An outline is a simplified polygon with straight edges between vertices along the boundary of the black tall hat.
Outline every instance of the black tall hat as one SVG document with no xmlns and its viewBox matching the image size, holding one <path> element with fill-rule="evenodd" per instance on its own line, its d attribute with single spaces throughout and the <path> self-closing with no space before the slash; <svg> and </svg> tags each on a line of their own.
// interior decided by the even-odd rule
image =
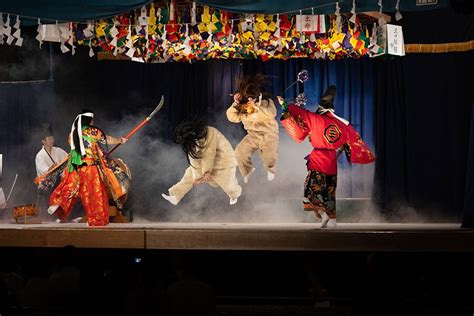
<svg viewBox="0 0 474 316">
<path fill-rule="evenodd" d="M 40 135 L 41 139 L 45 139 L 46 137 L 53 136 L 53 135 L 51 127 L 49 123 L 42 123 L 40 126 L 39 133 L 39 137 Z"/>
<path fill-rule="evenodd" d="M 330 85 L 320 100 L 320 105 L 324 108 L 329 109 L 333 109 L 334 107 L 334 101 L 336 92 L 336 88 L 334 85 Z"/>
</svg>

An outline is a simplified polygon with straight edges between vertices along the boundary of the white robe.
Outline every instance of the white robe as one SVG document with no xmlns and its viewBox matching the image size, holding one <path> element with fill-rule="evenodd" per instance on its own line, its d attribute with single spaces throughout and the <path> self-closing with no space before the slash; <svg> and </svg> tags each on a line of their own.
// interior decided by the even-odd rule
<svg viewBox="0 0 474 316">
<path fill-rule="evenodd" d="M 234 103 L 229 107 L 226 113 L 229 122 L 238 123 L 242 122 L 245 129 L 248 133 L 237 146 L 235 150 L 240 172 L 243 177 L 247 176 L 253 168 L 251 157 L 254 152 L 258 150 L 264 166 L 268 171 L 274 174 L 276 173 L 276 165 L 278 157 L 279 131 L 276 119 L 277 111 L 273 101 L 264 99 L 256 112 L 249 114 L 241 114 Z"/>
<path fill-rule="evenodd" d="M 237 161 L 235 157 L 235 153 L 232 146 L 222 133 L 215 128 L 209 126 L 207 136 L 204 142 L 202 150 L 202 159 L 193 159 L 190 157 L 191 166 L 187 168 L 184 175 L 180 181 L 169 189 L 170 194 L 176 197 L 178 203 L 193 187 L 193 182 L 202 178 L 204 174 L 209 173 L 212 179 L 209 185 L 215 187 L 219 187 L 232 199 L 238 198 L 241 195 L 242 189 L 238 182 L 236 175 Z"/>
<path fill-rule="evenodd" d="M 62 149 L 57 147 L 52 147 L 51 154 L 50 152 L 51 158 L 48 154 L 43 146 L 41 150 L 37 154 L 35 159 L 35 163 L 38 177 L 47 172 L 53 164 L 61 162 L 68 154 Z"/>
</svg>

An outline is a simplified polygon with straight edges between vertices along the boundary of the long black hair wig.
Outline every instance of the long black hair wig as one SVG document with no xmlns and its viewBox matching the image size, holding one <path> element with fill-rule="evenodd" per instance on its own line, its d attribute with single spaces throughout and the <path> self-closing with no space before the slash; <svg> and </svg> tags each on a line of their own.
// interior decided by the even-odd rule
<svg viewBox="0 0 474 316">
<path fill-rule="evenodd" d="M 206 120 L 202 118 L 194 118 L 196 119 L 181 122 L 174 130 L 173 134 L 173 138 L 174 142 L 180 145 L 185 153 L 189 165 L 191 165 L 190 158 L 197 159 L 202 159 L 202 152 L 201 150 L 205 144 L 198 141 L 207 138 L 208 130 Z"/>
</svg>

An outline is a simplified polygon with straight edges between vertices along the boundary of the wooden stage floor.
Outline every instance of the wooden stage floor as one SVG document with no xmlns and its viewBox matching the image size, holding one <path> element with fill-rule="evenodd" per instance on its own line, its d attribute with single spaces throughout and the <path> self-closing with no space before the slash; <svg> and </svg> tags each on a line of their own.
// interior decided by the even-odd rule
<svg viewBox="0 0 474 316">
<path fill-rule="evenodd" d="M 224 250 L 310 251 L 381 251 L 391 252 L 395 251 L 408 252 L 474 252 L 474 230 L 459 229 L 460 224 L 366 224 L 340 223 L 336 229 L 319 229 L 319 223 L 283 223 L 273 224 L 225 223 L 205 223 L 135 222 L 127 224 L 111 224 L 106 227 L 90 228 L 83 224 L 65 224 L 49 223 L 24 225 L 12 224 L 0 224 L 0 247 L 63 247 L 69 245 L 82 248 L 165 249 Z"/>
</svg>

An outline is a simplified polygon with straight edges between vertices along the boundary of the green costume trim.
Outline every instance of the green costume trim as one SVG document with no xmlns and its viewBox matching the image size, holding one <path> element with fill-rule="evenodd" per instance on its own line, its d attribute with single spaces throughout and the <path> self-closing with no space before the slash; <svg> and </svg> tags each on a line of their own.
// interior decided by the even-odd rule
<svg viewBox="0 0 474 316">
<path fill-rule="evenodd" d="M 68 171 L 71 172 L 74 170 L 75 166 L 79 166 L 83 163 L 81 154 L 75 149 L 71 150 L 69 156 Z M 82 135 L 82 138 L 89 141 L 90 142 L 96 142 L 98 141 L 86 135 Z M 88 126 L 83 126 L 81 131 L 84 131 Z"/>
<path fill-rule="evenodd" d="M 82 162 L 81 155 L 75 150 L 71 150 L 69 156 L 69 158 L 68 171 L 71 172 L 74 170 L 74 166 L 76 165 L 78 166 L 82 164 Z"/>
</svg>

